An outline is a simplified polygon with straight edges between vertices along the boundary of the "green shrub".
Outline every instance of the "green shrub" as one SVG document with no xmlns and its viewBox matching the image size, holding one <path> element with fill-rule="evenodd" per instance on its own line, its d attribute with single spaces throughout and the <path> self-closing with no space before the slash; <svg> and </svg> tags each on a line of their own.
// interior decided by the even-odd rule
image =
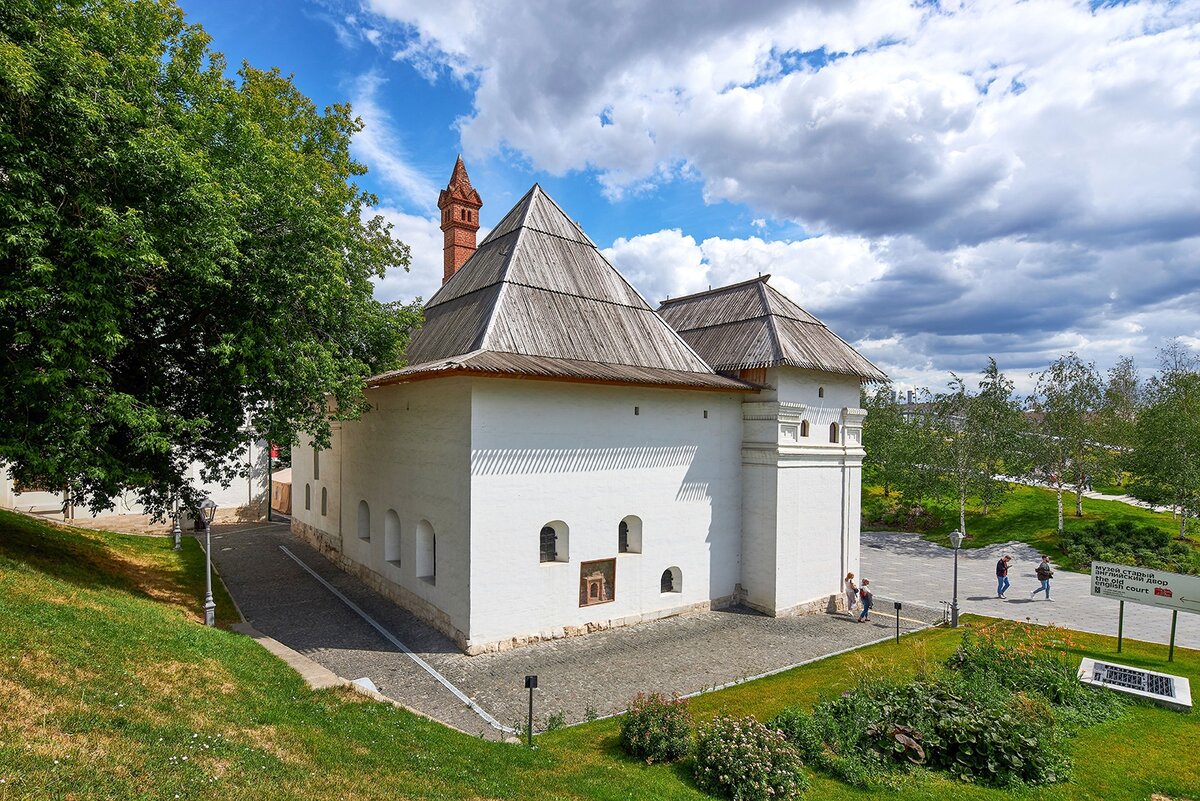
<svg viewBox="0 0 1200 801">
<path fill-rule="evenodd" d="M 1071 764 L 1065 753 L 1062 732 L 1056 724 L 1052 708 L 1042 700 L 1010 692 L 984 677 L 973 681 L 949 673 L 934 680 L 925 679 L 890 688 L 879 688 L 873 698 L 880 704 L 881 719 L 865 731 L 866 739 L 878 753 L 898 763 L 921 763 L 963 779 L 1001 787 L 1023 784 L 1036 785 L 1065 780 Z"/>
<path fill-rule="evenodd" d="M 1087 686 L 1078 681 L 1076 663 L 1065 658 L 1059 649 L 1073 647 L 1069 632 L 1052 626 L 998 624 L 984 627 L 975 632 L 965 632 L 962 643 L 946 664 L 966 679 L 993 682 L 1011 691 L 1040 698 L 1055 707 L 1057 720 L 1073 729 L 1095 724 L 1119 715 L 1127 703 L 1122 696 Z"/>
<path fill-rule="evenodd" d="M 787 710 L 769 721 L 794 745 L 809 765 L 862 788 L 895 787 L 904 776 L 918 766 L 947 772 L 958 778 L 995 786 L 1050 783 L 1066 778 L 1069 770 L 1062 729 L 1056 724 L 1052 707 L 1042 699 L 1016 694 L 986 675 L 969 677 L 945 670 L 935 678 L 923 677 L 904 684 L 866 683 L 839 698 L 818 703 L 809 716 L 797 709 Z"/>
<path fill-rule="evenodd" d="M 860 693 L 851 693 L 836 701 L 818 704 L 810 714 L 797 707 L 786 708 L 767 722 L 768 726 L 780 731 L 797 750 L 805 764 L 857 787 L 868 789 L 881 787 L 894 788 L 896 784 L 894 773 L 878 752 L 871 748 L 863 748 L 863 733 L 878 717 L 877 705 Z"/>
<path fill-rule="evenodd" d="M 643 759 L 648 763 L 673 761 L 685 757 L 690 749 L 692 718 L 685 700 L 676 698 L 669 699 L 657 693 L 645 694 L 639 693 L 630 703 L 621 719 L 620 743 L 624 751 L 635 758 Z"/>
<path fill-rule="evenodd" d="M 1181 572 L 1195 572 L 1195 563 L 1191 546 L 1174 540 L 1172 534 L 1156 527 L 1126 520 L 1115 523 L 1105 520 L 1099 520 L 1084 527 L 1080 530 L 1064 532 L 1062 536 L 1062 546 L 1069 560 L 1077 567 L 1086 567 L 1093 561 L 1104 561 Z"/>
<path fill-rule="evenodd" d="M 792 799 L 799 797 L 808 784 L 800 755 L 781 732 L 766 726 L 752 717 L 737 718 L 718 716 L 699 730 L 696 743 L 694 775 L 698 786 L 707 792 L 739 801 L 765 801 L 769 799 Z"/>
</svg>

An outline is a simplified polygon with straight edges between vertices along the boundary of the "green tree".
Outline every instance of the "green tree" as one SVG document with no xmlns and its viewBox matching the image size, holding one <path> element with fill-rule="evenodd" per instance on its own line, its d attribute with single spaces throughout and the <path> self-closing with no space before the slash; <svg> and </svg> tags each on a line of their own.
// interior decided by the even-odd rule
<svg viewBox="0 0 1200 801">
<path fill-rule="evenodd" d="M 253 435 L 288 445 L 303 431 L 326 443 L 330 416 L 352 417 L 364 410 L 363 377 L 398 364 L 408 330 L 420 319 L 414 307 L 385 306 L 372 298 L 372 279 L 409 262 L 408 250 L 369 209 L 376 200 L 353 183 L 366 169 L 349 157 L 350 138 L 363 125 L 345 104 L 319 111 L 284 75 L 244 65 L 231 80 L 222 55 L 209 50 L 209 37 L 169 0 L 12 0 L 0 5 L 0 330 L 5 379 L 0 384 L 0 458 L 18 481 L 68 487 L 74 502 L 99 507 L 120 490 L 135 489 L 151 510 L 160 511 L 187 489 L 183 476 L 190 463 L 200 463 L 207 478 L 228 479 L 238 470 L 227 456 Z"/>
<path fill-rule="evenodd" d="M 864 473 L 868 482 L 882 486 L 884 498 L 890 497 L 899 476 L 911 463 L 905 440 L 905 419 L 896 401 L 893 387 L 889 382 L 875 386 L 872 390 L 863 390 L 861 401 L 868 414 L 864 422 L 863 441 L 866 454 L 863 464 Z"/>
<path fill-rule="evenodd" d="M 1200 376 L 1194 361 L 1177 358 L 1180 354 L 1169 349 L 1163 353 L 1162 370 L 1149 383 L 1146 392 L 1149 402 L 1137 418 L 1135 444 L 1132 454 L 1131 465 L 1140 488 L 1151 490 L 1151 498 L 1174 505 L 1179 515 L 1181 539 L 1187 535 L 1187 520 L 1200 514 Z"/>
<path fill-rule="evenodd" d="M 1098 421 L 1096 437 L 1106 446 L 1110 472 L 1118 478 L 1118 483 L 1122 483 L 1124 473 L 1130 469 L 1129 461 L 1136 439 L 1136 425 L 1141 399 L 1141 388 L 1135 363 L 1131 357 L 1122 357 L 1109 371 L 1104 387 L 1103 399 Z"/>
<path fill-rule="evenodd" d="M 959 513 L 959 529 L 966 535 L 966 508 L 969 497 L 980 497 L 985 514 L 1002 500 L 1012 487 L 1006 476 L 1023 472 L 1020 456 L 1022 440 L 1023 417 L 1012 396 L 1013 385 L 999 369 L 994 359 L 990 358 L 979 383 L 979 392 L 972 395 L 963 379 L 953 373 L 949 391 L 933 398 L 931 417 L 936 434 L 934 456 L 930 461 L 940 473 L 939 494 L 955 503 Z"/>
<path fill-rule="evenodd" d="M 1076 491 L 1076 516 L 1082 516 L 1082 494 L 1089 474 L 1102 466 L 1104 454 L 1093 438 L 1095 432 L 1094 421 L 1103 393 L 1102 381 L 1093 364 L 1084 362 L 1073 352 L 1057 359 L 1037 376 L 1035 392 L 1027 401 L 1036 418 L 1032 450 L 1037 464 L 1055 487 L 1057 498 L 1057 525 L 1060 533 L 1063 529 L 1063 486 L 1071 485 Z"/>
<path fill-rule="evenodd" d="M 992 508 L 1001 504 L 1012 488 L 1012 483 L 1003 477 L 1020 477 L 1028 473 L 1029 468 L 1026 456 L 1026 428 L 1024 415 L 1014 395 L 1015 384 L 1000 371 L 994 358 L 989 357 L 988 364 L 982 372 L 977 394 L 973 400 L 967 422 L 972 436 L 977 442 L 976 449 L 981 462 L 981 478 L 978 489 L 983 514 L 987 515 Z"/>
</svg>

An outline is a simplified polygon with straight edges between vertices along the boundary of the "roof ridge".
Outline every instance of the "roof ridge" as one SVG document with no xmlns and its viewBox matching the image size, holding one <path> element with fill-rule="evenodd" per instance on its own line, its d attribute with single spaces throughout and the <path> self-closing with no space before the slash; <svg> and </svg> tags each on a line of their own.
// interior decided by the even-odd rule
<svg viewBox="0 0 1200 801">
<path fill-rule="evenodd" d="M 774 343 L 774 351 L 783 355 L 784 352 L 781 339 L 774 319 L 775 315 L 771 310 L 770 304 L 764 288 L 766 286 L 765 282 L 759 282 L 758 287 L 760 297 L 763 307 L 766 311 L 767 329 Z"/>
<path fill-rule="evenodd" d="M 660 301 L 660 306 L 685 300 L 689 300 L 705 296 L 739 288 L 756 283 L 765 283 L 771 276 L 771 274 L 765 274 L 755 278 L 724 286 L 674 298 L 670 298 Z"/>
<path fill-rule="evenodd" d="M 482 327 L 478 340 L 474 343 L 476 350 L 486 349 L 486 344 L 491 335 L 494 322 L 505 298 L 505 284 L 510 283 L 507 279 L 508 272 L 514 255 L 519 247 L 521 238 L 521 232 L 525 230 L 523 225 L 514 230 L 517 235 L 516 240 L 504 255 L 504 262 L 499 272 L 499 289 L 490 310 L 488 318 Z"/>
</svg>

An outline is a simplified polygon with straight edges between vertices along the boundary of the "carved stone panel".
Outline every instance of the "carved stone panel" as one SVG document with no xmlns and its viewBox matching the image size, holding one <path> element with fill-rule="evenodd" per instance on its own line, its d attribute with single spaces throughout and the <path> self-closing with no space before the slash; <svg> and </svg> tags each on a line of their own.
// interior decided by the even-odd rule
<svg viewBox="0 0 1200 801">
<path fill-rule="evenodd" d="M 582 562 L 580 569 L 580 607 L 610 602 L 615 599 L 615 559 L 606 559 Z"/>
</svg>

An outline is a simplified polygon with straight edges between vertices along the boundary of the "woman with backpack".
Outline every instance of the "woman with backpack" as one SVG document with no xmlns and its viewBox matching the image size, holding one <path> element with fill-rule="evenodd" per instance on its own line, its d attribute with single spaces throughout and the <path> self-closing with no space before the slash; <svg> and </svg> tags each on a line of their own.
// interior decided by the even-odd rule
<svg viewBox="0 0 1200 801">
<path fill-rule="evenodd" d="M 1050 563 L 1049 556 L 1043 555 L 1041 561 L 1038 565 L 1035 571 L 1036 578 L 1040 581 L 1040 586 L 1031 592 L 1031 600 L 1038 593 L 1044 591 L 1047 601 L 1051 600 L 1050 595 L 1050 581 L 1053 576 L 1053 572 Z"/>
</svg>

